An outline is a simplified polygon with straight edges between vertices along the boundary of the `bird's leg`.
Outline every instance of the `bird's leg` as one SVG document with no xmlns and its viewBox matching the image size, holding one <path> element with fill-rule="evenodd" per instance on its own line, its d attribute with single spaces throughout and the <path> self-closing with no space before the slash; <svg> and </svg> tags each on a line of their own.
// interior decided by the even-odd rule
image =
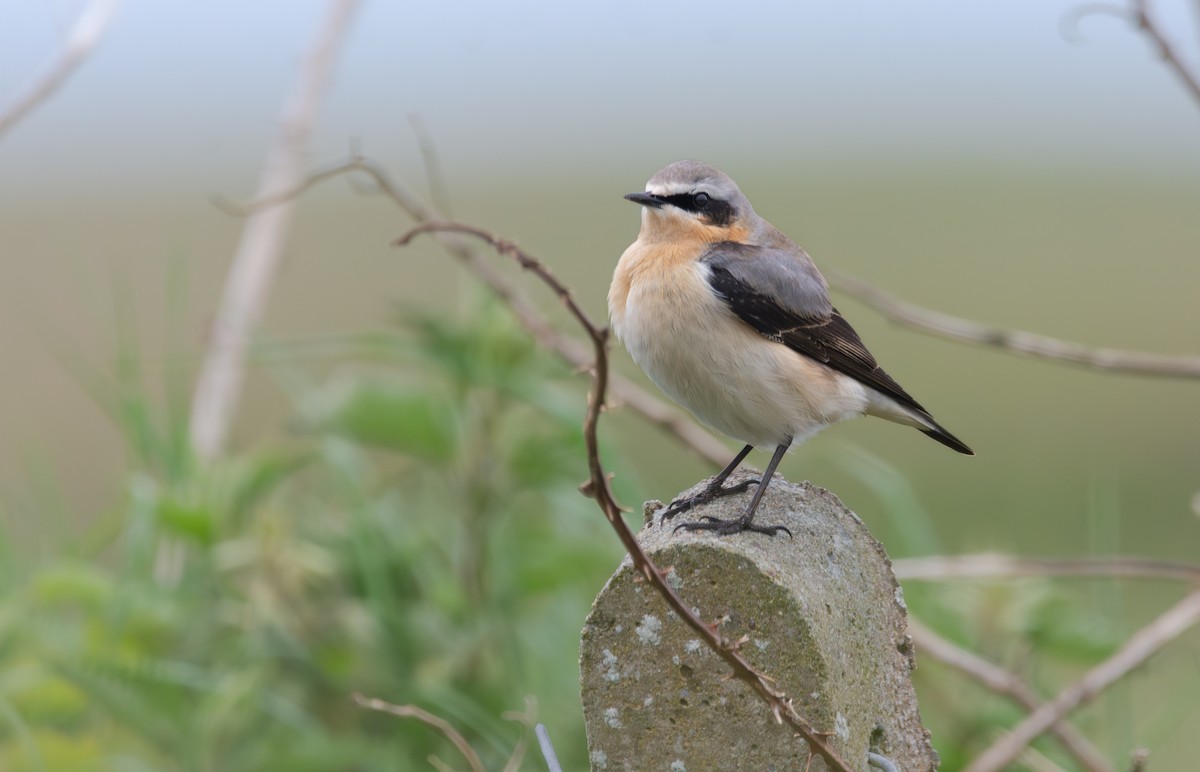
<svg viewBox="0 0 1200 772">
<path fill-rule="evenodd" d="M 753 448 L 753 445 L 746 445 L 729 464 L 717 475 L 710 482 L 701 492 L 691 497 L 675 499 L 663 513 L 661 519 L 665 521 L 681 513 L 712 500 L 747 490 L 750 486 L 760 482 L 756 479 L 749 479 L 728 488 L 722 488 L 723 483 L 737 468 Z"/>
<path fill-rule="evenodd" d="M 675 528 L 689 531 L 710 530 L 720 535 L 727 535 L 747 530 L 769 535 L 773 535 L 780 531 L 786 532 L 791 537 L 791 532 L 785 526 L 761 526 L 752 523 L 755 512 L 783 456 L 791 444 L 790 440 L 779 445 L 775 451 L 745 513 L 740 518 L 724 520 L 704 515 L 699 522 L 681 524 Z"/>
</svg>

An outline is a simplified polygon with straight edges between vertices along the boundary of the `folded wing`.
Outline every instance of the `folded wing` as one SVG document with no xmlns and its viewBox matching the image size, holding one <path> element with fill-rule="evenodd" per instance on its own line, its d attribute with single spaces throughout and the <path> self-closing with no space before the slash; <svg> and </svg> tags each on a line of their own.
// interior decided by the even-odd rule
<svg viewBox="0 0 1200 772">
<path fill-rule="evenodd" d="M 700 262 L 708 268 L 708 281 L 715 294 L 725 302 L 736 316 L 766 337 L 850 377 L 888 397 L 911 411 L 927 426 L 925 433 L 958 452 L 972 454 L 971 449 L 940 426 L 926 410 L 879 366 L 854 329 L 830 303 L 826 284 L 807 255 L 797 248 L 782 250 L 724 242 L 713 246 Z"/>
</svg>

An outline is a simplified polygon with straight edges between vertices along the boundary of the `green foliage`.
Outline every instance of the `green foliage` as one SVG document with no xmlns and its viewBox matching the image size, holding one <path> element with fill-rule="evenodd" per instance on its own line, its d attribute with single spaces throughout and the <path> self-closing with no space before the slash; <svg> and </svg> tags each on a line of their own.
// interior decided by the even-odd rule
<svg viewBox="0 0 1200 772">
<path fill-rule="evenodd" d="M 622 553 L 600 516 L 576 488 L 586 475 L 581 433 L 583 383 L 531 344 L 500 307 L 485 304 L 462 321 L 408 315 L 398 331 L 342 338 L 335 353 L 357 363 L 314 381 L 309 375 L 285 377 L 293 403 L 292 434 L 209 465 L 197 464 L 187 449 L 185 381 L 169 384 L 165 399 L 152 399 L 134 346 L 126 345 L 109 380 L 90 379 L 93 393 L 127 439 L 129 464 L 123 505 L 77 536 L 58 535 L 53 548 L 29 556 L 7 533 L 0 538 L 0 770 L 383 770 L 428 768 L 431 753 L 455 766 L 460 760 L 445 739 L 424 724 L 363 710 L 350 701 L 354 693 L 420 706 L 459 727 L 491 768 L 499 768 L 526 729 L 502 718 L 533 694 L 569 769 L 585 759 L 577 688 L 578 630 L 592 598 Z M 1113 627 L 1109 595 L 1073 592 L 1063 583 L 1030 580 L 906 586 L 907 605 L 944 636 L 1022 675 L 1043 694 L 1113 652 L 1124 632 Z M 925 717 L 947 769 L 959 768 L 1023 713 L 1005 700 L 924 659 L 916 675 Z M 857 449 L 840 455 L 847 473 L 876 495 L 900 554 L 938 552 L 938 534 L 905 475 L 875 455 Z M 1187 701 L 1179 698 L 1149 717 L 1159 736 L 1175 731 Z M 1072 765 L 1050 740 L 1036 748 L 1067 769 Z M 532 753 L 525 767 L 542 768 Z"/>
<path fill-rule="evenodd" d="M 122 354 L 111 383 L 94 391 L 127 437 L 131 462 L 124 506 L 80 539 L 62 538 L 50 559 L 7 566 L 0 606 L 0 768 L 7 770 L 422 769 L 431 753 L 454 765 L 460 761 L 443 737 L 421 724 L 367 711 L 350 703 L 353 692 L 424 707 L 458 726 L 491 766 L 498 768 L 526 729 L 501 717 L 535 695 L 566 759 L 583 756 L 575 671 L 578 629 L 594 593 L 621 553 L 602 520 L 575 488 L 586 476 L 581 434 L 582 382 L 532 347 L 503 311 L 487 305 L 462 322 L 410 317 L 399 332 L 343 341 L 347 351 L 369 348 L 376 361 L 356 372 L 340 372 L 295 393 L 299 436 L 205 466 L 188 456 L 182 410 L 156 410 L 135 355 Z"/>
<path fill-rule="evenodd" d="M 1113 654 L 1128 632 L 1116 629 L 1110 617 L 1103 615 L 1076 587 L 1044 579 L 1004 580 L 930 584 L 914 583 L 905 589 L 908 606 L 949 640 L 1022 677 L 1036 693 L 1052 695 L 1060 685 Z M 1014 725 L 1028 714 L 1008 699 L 987 690 L 962 675 L 926 658 L 915 675 L 925 723 L 933 732 L 946 769 L 960 769 L 996 739 L 1000 728 Z M 1043 739 L 1034 747 L 1066 768 L 1074 766 L 1052 739 Z M 1077 719 L 1075 723 L 1093 738 L 1097 733 Z M 1110 749 L 1123 754 L 1124 747 Z"/>
</svg>

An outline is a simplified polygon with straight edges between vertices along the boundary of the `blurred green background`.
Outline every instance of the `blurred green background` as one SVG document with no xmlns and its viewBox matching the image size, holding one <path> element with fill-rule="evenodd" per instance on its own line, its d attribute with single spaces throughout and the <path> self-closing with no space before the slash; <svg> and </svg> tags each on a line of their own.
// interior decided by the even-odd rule
<svg viewBox="0 0 1200 772">
<path fill-rule="evenodd" d="M 398 252 L 388 242 L 411 224 L 386 201 L 334 180 L 302 197 L 227 459 L 204 468 L 187 453 L 186 421 L 192 381 L 241 223 L 207 203 L 212 193 L 247 194 L 296 65 L 324 12 L 320 2 L 178 7 L 131 3 L 121 9 L 103 46 L 55 98 L 0 140 L 0 337 L 6 368 L 0 423 L 0 770 L 422 769 L 430 752 L 458 766 L 452 747 L 427 727 L 354 707 L 352 692 L 419 705 L 455 723 L 497 770 L 524 730 L 501 715 L 534 696 L 568 769 L 585 763 L 576 668 L 578 634 L 591 599 L 622 555 L 597 510 L 574 489 L 586 477 L 579 434 L 585 381 L 535 349 L 483 292 L 429 241 Z M 346 46 L 312 151 L 313 165 L 341 159 L 353 137 L 421 194 L 429 185 L 408 114 L 417 113 L 437 145 L 452 215 L 509 236 L 553 266 L 598 318 L 615 260 L 637 232 L 637 210 L 620 198 L 672 159 L 697 156 L 730 172 L 762 214 L 802 243 L 822 267 L 860 276 L 906 299 L 957 315 L 1096 345 L 1174 353 L 1200 351 L 1200 113 L 1133 31 L 1112 20 L 1086 19 L 1074 45 L 1058 29 L 1069 3 L 927 4 L 915 9 L 746 6 L 732 19 L 715 3 L 570 9 L 550 4 L 404 6 L 366 2 Z M 1036 555 L 1132 554 L 1193 561 L 1200 539 L 1197 511 L 1200 408 L 1195 382 L 1096 374 L 901 332 L 856 301 L 836 299 L 885 367 L 980 455 L 966 460 L 904 428 L 867 420 L 833 428 L 786 459 L 782 474 L 832 489 L 869 524 L 894 557 L 990 550 Z M 947 636 L 1023 673 L 1048 697 L 1179 596 L 1174 585 L 1032 581 L 905 586 L 911 609 Z M 1081 713 L 1077 722 L 1115 762 L 1145 744 L 1157 769 L 1186 769 L 1200 721 L 1200 637 L 1193 631 Z M 606 416 L 601 432 L 621 502 L 666 499 L 713 470 L 619 409 Z M 950 770 L 991 741 L 1018 713 L 930 661 L 917 675 L 924 716 Z M 5 3 L 0 20 L 0 94 L 14 93 L 50 56 L 81 3 Z M 1183 44 L 1196 39 L 1188 4 L 1162 4 L 1166 29 Z M 503 264 L 566 330 L 571 326 L 553 299 Z M 646 383 L 620 349 L 616 367 Z M 1051 741 L 1036 748 L 1070 770 Z"/>
</svg>

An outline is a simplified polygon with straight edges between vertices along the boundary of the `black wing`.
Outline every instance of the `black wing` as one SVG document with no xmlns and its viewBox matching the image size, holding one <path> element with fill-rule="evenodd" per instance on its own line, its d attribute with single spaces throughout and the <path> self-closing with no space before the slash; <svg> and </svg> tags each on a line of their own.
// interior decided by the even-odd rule
<svg viewBox="0 0 1200 772">
<path fill-rule="evenodd" d="M 929 422 L 932 428 L 922 431 L 960 453 L 973 454 L 970 448 L 941 427 L 924 408 L 879 366 L 856 332 L 834 307 L 830 306 L 828 313 L 806 314 L 786 306 L 780 295 L 758 291 L 751 283 L 737 276 L 719 260 L 705 260 L 710 271 L 708 281 L 714 291 L 740 319 L 764 336 L 853 378 L 911 409 Z"/>
<path fill-rule="evenodd" d="M 804 355 L 817 360 L 877 390 L 905 406 L 926 414 L 925 409 L 879 366 L 856 332 L 834 307 L 826 316 L 801 316 L 782 307 L 775 298 L 758 292 L 723 267 L 710 266 L 710 286 L 737 316 L 767 338 L 779 342 Z"/>
</svg>

